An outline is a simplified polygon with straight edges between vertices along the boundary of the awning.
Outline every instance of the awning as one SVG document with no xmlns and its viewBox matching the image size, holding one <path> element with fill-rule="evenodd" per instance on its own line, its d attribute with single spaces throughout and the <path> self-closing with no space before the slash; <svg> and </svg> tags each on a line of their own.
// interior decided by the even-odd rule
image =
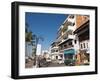
<svg viewBox="0 0 100 81">
<path fill-rule="evenodd" d="M 64 50 L 64 54 L 75 54 L 75 50 L 74 49 L 70 49 L 68 50 Z"/>
</svg>

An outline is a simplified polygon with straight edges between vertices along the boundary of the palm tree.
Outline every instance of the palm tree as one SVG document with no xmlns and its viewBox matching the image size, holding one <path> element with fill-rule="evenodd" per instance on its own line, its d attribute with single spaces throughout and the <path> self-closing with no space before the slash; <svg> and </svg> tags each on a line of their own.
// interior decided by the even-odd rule
<svg viewBox="0 0 100 81">
<path fill-rule="evenodd" d="M 35 57 L 36 55 L 36 35 L 34 33 L 32 36 L 32 42 L 31 40 L 32 48 L 32 56 Z"/>
<path fill-rule="evenodd" d="M 34 40 L 37 40 L 35 41 L 35 48 L 34 49 L 32 49 L 33 52 L 32 53 L 32 56 L 36 56 L 37 45 L 41 39 L 41 41 L 44 41 L 44 38 L 42 36 L 38 36 L 34 34 L 31 31 L 29 31 L 29 26 L 28 23 L 25 24 L 25 42 L 26 42 L 26 56 L 28 56 L 29 55 L 29 52 L 28 52 L 28 47 L 30 45 L 34 46 L 34 44 L 33 44 Z M 35 60 L 36 64 L 37 64 L 37 60 Z M 33 50 L 34 50 L 34 51 Z M 36 65 L 37 66 L 37 65 Z"/>
</svg>

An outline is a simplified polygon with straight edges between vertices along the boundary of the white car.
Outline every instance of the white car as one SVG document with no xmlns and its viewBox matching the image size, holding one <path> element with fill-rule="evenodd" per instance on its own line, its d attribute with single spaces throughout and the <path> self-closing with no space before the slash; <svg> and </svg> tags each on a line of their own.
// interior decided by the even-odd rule
<svg viewBox="0 0 100 81">
<path fill-rule="evenodd" d="M 65 62 L 61 59 L 59 59 L 58 62 L 58 64 L 61 64 Z"/>
<path fill-rule="evenodd" d="M 46 59 L 47 62 L 51 62 L 51 59 L 49 58 Z"/>
</svg>

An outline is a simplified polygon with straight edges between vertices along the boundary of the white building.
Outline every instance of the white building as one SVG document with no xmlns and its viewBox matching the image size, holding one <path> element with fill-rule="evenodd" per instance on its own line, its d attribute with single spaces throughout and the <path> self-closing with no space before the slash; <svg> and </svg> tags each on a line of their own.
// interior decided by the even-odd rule
<svg viewBox="0 0 100 81">
<path fill-rule="evenodd" d="M 25 45 L 25 56 L 28 57 L 32 57 L 32 46 L 30 42 L 26 42 Z"/>
<path fill-rule="evenodd" d="M 59 52 L 63 54 L 64 57 L 70 59 L 68 58 L 73 59 L 74 59 L 76 52 L 77 54 L 77 49 L 79 48 L 78 44 L 78 40 L 77 42 L 76 37 L 73 32 L 75 31 L 76 27 L 76 15 L 68 15 L 68 16 L 64 22 L 63 23 L 58 30 L 58 35 L 57 39 L 59 48 Z"/>
<path fill-rule="evenodd" d="M 42 56 L 44 56 L 46 58 L 50 58 L 49 51 L 47 50 L 43 50 L 42 52 Z"/>
<path fill-rule="evenodd" d="M 42 50 L 41 49 L 41 44 L 37 44 L 36 56 L 37 55 L 41 55 Z"/>
<path fill-rule="evenodd" d="M 63 55 L 59 53 L 59 48 L 57 42 L 53 42 L 51 45 L 51 58 L 52 60 L 56 60 L 63 59 Z"/>
</svg>

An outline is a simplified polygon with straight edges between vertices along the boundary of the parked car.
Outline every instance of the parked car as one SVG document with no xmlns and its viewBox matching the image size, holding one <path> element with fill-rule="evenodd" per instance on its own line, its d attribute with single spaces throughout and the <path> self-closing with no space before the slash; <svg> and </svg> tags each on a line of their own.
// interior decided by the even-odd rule
<svg viewBox="0 0 100 81">
<path fill-rule="evenodd" d="M 65 65 L 70 66 L 75 66 L 75 60 L 71 59 L 68 59 L 64 61 Z"/>
<path fill-rule="evenodd" d="M 48 63 L 44 57 L 43 59 L 39 60 L 39 64 L 38 62 L 39 66 L 40 67 L 47 67 L 48 65 Z"/>
<path fill-rule="evenodd" d="M 51 62 L 51 59 L 49 58 L 46 59 L 47 62 Z"/>
<path fill-rule="evenodd" d="M 61 59 L 58 59 L 58 64 L 61 64 L 65 62 Z"/>
</svg>

